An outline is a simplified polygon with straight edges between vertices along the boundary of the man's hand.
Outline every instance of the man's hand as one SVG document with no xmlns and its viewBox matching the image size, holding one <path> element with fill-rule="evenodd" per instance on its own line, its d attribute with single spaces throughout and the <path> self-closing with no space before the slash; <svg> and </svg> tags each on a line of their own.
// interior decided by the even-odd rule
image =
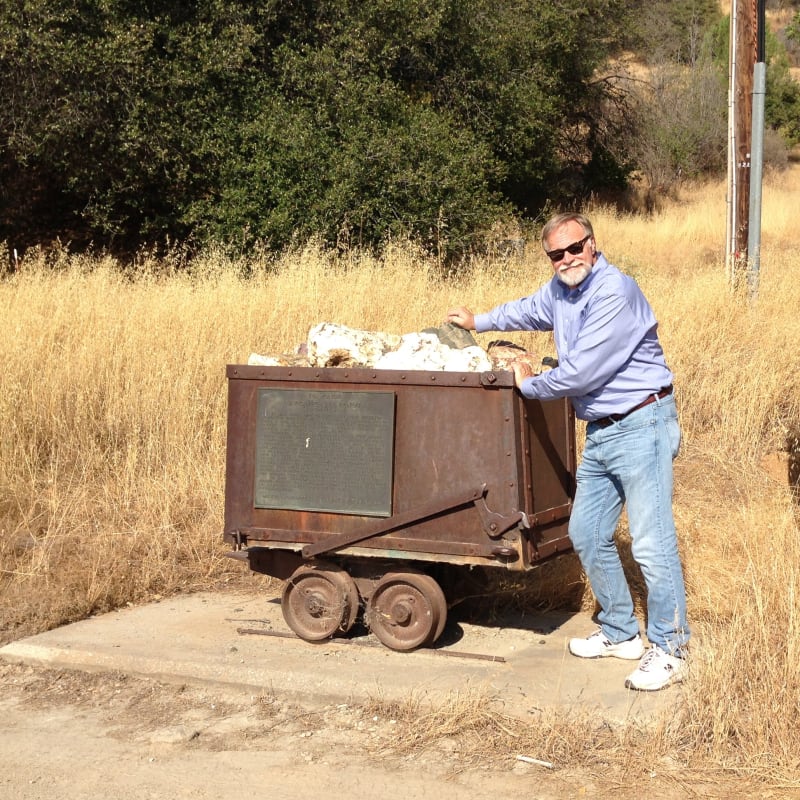
<svg viewBox="0 0 800 800">
<path fill-rule="evenodd" d="M 466 330 L 475 330 L 475 321 L 473 312 L 465 306 L 450 309 L 447 314 L 446 322 L 452 323 Z"/>
<path fill-rule="evenodd" d="M 530 364 L 521 360 L 515 360 L 510 363 L 510 365 L 514 373 L 515 384 L 518 388 L 522 389 L 522 382 L 527 378 L 533 377 L 536 374 Z"/>
</svg>

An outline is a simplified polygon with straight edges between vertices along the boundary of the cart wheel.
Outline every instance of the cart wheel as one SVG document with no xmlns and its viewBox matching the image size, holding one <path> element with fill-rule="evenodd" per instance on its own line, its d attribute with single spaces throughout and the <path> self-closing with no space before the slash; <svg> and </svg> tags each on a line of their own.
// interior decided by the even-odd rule
<svg viewBox="0 0 800 800">
<path fill-rule="evenodd" d="M 286 582 L 282 594 L 281 607 L 285 621 L 298 636 L 307 641 L 319 641 L 329 638 L 338 631 L 345 632 L 351 628 L 357 617 L 359 606 L 359 595 L 354 581 L 346 571 L 333 564 L 319 563 L 300 566 Z"/>
<path fill-rule="evenodd" d="M 432 643 L 440 636 L 446 623 L 447 609 L 445 597 L 441 589 L 434 579 L 422 573 L 387 573 L 378 583 L 368 601 L 366 619 L 368 625 L 382 643 L 393 650 L 406 651 Z"/>
</svg>

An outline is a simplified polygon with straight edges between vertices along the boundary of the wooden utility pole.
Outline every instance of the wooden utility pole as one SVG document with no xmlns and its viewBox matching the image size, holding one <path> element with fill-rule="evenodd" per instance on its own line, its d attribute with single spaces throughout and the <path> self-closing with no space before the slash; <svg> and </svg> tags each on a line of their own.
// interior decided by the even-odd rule
<svg viewBox="0 0 800 800">
<path fill-rule="evenodd" d="M 737 286 L 747 272 L 750 201 L 753 72 L 757 56 L 757 0 L 732 0 L 731 17 L 731 62 L 730 87 L 731 107 L 728 112 L 732 114 L 730 152 L 731 167 L 729 179 L 730 229 L 728 248 L 728 269 L 732 285 Z"/>
</svg>

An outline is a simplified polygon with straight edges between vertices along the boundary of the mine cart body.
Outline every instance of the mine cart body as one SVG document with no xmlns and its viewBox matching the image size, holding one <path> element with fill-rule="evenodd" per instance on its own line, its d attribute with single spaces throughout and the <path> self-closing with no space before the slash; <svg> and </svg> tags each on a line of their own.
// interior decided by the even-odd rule
<svg viewBox="0 0 800 800">
<path fill-rule="evenodd" d="M 431 578 L 438 565 L 493 568 L 521 572 L 570 549 L 567 528 L 574 490 L 575 458 L 574 416 L 567 400 L 543 402 L 524 398 L 514 387 L 511 371 L 474 373 L 229 365 L 224 539 L 233 546 L 233 556 L 246 559 L 253 570 L 288 580 L 283 599 L 284 614 L 295 632 L 311 641 L 350 628 L 360 608 L 365 605 L 365 620 L 386 645 L 400 650 L 431 643 L 443 628 L 447 600 Z M 423 614 L 422 632 L 407 629 Z"/>
</svg>

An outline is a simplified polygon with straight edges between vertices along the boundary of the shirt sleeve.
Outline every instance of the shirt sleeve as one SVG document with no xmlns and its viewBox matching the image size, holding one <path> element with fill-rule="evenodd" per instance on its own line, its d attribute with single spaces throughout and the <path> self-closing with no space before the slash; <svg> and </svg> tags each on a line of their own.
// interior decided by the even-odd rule
<svg viewBox="0 0 800 800">
<path fill-rule="evenodd" d="M 475 315 L 475 326 L 476 332 L 497 331 L 553 331 L 553 310 L 552 291 L 548 283 L 545 286 L 533 295 L 501 304 L 485 313 Z"/>
<path fill-rule="evenodd" d="M 575 397 L 586 395 L 603 386 L 629 361 L 647 332 L 645 324 L 634 312 L 624 294 L 613 293 L 595 297 L 587 304 L 578 323 L 579 327 L 567 354 L 559 352 L 559 363 L 558 367 L 526 380 L 522 386 L 523 395 L 544 400 L 568 396 Z"/>
</svg>

